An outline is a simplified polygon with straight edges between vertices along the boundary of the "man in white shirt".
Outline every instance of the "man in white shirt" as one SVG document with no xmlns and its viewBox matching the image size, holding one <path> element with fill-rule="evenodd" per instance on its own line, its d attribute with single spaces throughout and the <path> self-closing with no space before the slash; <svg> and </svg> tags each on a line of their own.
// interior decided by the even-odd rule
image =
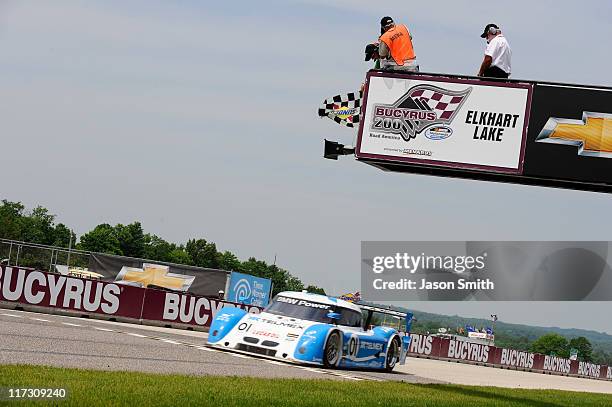
<svg viewBox="0 0 612 407">
<path fill-rule="evenodd" d="M 480 68 L 478 75 L 482 77 L 503 78 L 508 78 L 511 73 L 511 63 L 512 51 L 506 39 L 503 35 L 501 30 L 496 24 L 488 24 L 485 28 L 481 38 L 485 38 L 488 44 L 485 52 L 485 56 Z"/>
</svg>

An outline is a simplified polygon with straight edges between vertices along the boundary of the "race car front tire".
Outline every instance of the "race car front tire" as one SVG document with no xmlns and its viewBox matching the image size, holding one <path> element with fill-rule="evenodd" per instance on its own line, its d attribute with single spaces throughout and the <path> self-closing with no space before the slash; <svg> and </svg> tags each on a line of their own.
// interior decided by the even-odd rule
<svg viewBox="0 0 612 407">
<path fill-rule="evenodd" d="M 390 372 L 393 370 L 399 359 L 401 350 L 401 343 L 398 337 L 396 335 L 390 343 L 387 350 L 387 354 L 385 360 L 385 371 Z"/>
<path fill-rule="evenodd" d="M 339 331 L 332 331 L 328 336 L 325 346 L 324 351 L 323 358 L 323 362 L 324 366 L 329 368 L 338 366 L 341 357 L 342 345 L 342 336 Z"/>
</svg>

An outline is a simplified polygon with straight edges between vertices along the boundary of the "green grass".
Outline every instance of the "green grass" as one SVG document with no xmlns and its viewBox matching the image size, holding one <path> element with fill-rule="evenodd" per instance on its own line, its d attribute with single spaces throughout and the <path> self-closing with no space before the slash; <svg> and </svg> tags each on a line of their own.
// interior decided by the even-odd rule
<svg viewBox="0 0 612 407">
<path fill-rule="evenodd" d="M 344 406 L 468 406 L 472 407 L 495 406 L 528 406 L 545 407 L 568 406 L 612 406 L 612 395 L 579 393 L 550 390 L 522 390 L 446 385 L 416 385 L 397 382 L 356 382 L 324 380 L 265 379 L 230 377 L 200 377 L 176 375 L 162 375 L 127 372 L 111 372 L 58 368 L 24 365 L 2 365 L 0 369 L 0 387 L 32 387 L 36 388 L 63 387 L 69 389 L 69 398 L 64 402 L 55 401 L 54 404 L 95 406 L 122 405 L 140 406 L 155 405 L 179 406 L 186 405 L 212 405 L 220 407 L 273 406 L 323 406 L 327 407 Z M 0 401 L 4 405 L 19 406 L 29 404 L 26 402 Z"/>
</svg>

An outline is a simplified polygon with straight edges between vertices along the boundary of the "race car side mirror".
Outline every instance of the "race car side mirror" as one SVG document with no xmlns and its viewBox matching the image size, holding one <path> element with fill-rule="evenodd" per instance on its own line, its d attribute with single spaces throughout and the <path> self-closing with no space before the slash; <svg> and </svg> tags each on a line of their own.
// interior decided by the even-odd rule
<svg viewBox="0 0 612 407">
<path fill-rule="evenodd" d="M 339 321 L 342 317 L 343 316 L 339 313 L 331 312 L 327 314 L 327 317 L 335 321 Z"/>
</svg>

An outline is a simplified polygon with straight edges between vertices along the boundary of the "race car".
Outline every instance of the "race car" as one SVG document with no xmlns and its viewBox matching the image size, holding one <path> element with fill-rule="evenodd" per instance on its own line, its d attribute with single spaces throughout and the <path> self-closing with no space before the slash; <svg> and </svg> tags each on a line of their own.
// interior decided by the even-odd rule
<svg viewBox="0 0 612 407">
<path fill-rule="evenodd" d="M 251 314 L 239 308 L 225 307 L 218 312 L 212 322 L 209 332 L 208 345 L 219 349 L 271 358 L 288 362 L 334 368 L 371 369 L 391 372 L 397 363 L 404 364 L 410 341 L 410 328 L 413 315 L 385 309 L 355 304 L 332 297 L 302 292 L 282 292 L 259 314 Z M 372 325 L 377 321 L 386 326 Z"/>
</svg>

